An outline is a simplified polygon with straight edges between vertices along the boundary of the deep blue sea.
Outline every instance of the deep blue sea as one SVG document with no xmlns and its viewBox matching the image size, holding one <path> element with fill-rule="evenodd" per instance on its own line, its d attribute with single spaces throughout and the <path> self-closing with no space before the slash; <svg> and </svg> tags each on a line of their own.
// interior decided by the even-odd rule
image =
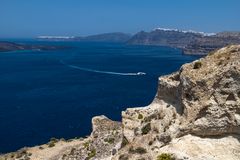
<svg viewBox="0 0 240 160">
<path fill-rule="evenodd" d="M 91 131 L 91 117 L 98 115 L 105 115 L 114 120 L 121 120 L 121 111 L 129 107 L 144 106 L 150 104 L 154 97 L 157 89 L 158 77 L 178 70 L 182 64 L 192 61 L 200 57 L 183 55 L 181 51 L 173 48 L 148 46 L 134 46 L 122 44 L 112 43 L 74 42 L 50 42 L 27 40 L 19 40 L 16 42 L 35 44 L 58 45 L 71 46 L 71 48 L 54 51 L 27 51 L 0 53 L 0 152 L 5 152 L 14 151 L 25 146 L 32 146 L 48 142 L 51 137 L 62 138 L 67 139 L 89 135 Z M 134 75 L 138 72 L 143 72 L 147 75 Z"/>
</svg>

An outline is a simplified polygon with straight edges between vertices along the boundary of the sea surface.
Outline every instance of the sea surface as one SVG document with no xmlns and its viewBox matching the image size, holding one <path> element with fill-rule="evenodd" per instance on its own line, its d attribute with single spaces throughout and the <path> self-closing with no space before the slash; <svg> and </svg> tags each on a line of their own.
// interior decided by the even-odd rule
<svg viewBox="0 0 240 160">
<path fill-rule="evenodd" d="M 175 49 L 166 47 L 146 46 L 136 46 L 114 43 L 74 42 L 56 42 L 25 40 L 14 40 L 21 43 L 68 46 L 71 48 L 53 51 L 27 51 L 0 53 L 0 153 L 14 151 L 25 146 L 32 146 L 47 143 L 51 137 L 62 138 L 66 139 L 85 136 L 91 134 L 91 117 L 98 115 L 105 115 L 114 120 L 121 120 L 121 112 L 128 107 L 144 106 L 150 104 L 156 94 L 158 77 L 178 70 L 182 64 L 192 61 L 200 57 L 186 55 L 182 55 L 182 51 Z"/>
</svg>

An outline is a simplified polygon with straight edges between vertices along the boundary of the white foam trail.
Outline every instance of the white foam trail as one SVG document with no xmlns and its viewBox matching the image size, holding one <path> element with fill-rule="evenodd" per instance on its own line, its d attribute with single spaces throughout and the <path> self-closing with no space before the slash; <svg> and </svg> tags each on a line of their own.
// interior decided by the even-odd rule
<svg viewBox="0 0 240 160">
<path fill-rule="evenodd" d="M 145 75 L 147 74 L 143 72 L 131 73 L 123 73 L 117 72 L 103 71 L 97 70 L 86 68 L 81 67 L 73 65 L 66 64 L 65 62 L 61 61 L 60 61 L 62 64 L 66 66 L 71 68 L 80 70 L 85 71 L 98 73 L 105 74 L 117 75 L 126 76 L 136 76 Z"/>
</svg>

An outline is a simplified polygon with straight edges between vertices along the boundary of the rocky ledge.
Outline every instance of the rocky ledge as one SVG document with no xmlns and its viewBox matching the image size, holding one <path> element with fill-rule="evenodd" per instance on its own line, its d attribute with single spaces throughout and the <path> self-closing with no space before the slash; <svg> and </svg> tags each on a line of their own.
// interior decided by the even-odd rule
<svg viewBox="0 0 240 160">
<path fill-rule="evenodd" d="M 165 76 L 159 78 L 158 90 L 155 98 L 149 106 L 134 108 L 130 108 L 122 112 L 122 122 L 114 122 L 104 116 L 100 116 L 94 117 L 92 121 L 93 127 L 92 133 L 88 138 L 68 141 L 60 140 L 52 140 L 49 144 L 30 148 L 26 148 L 14 153 L 3 155 L 0 159 L 14 159 L 51 160 L 98 160 L 102 159 L 107 160 L 207 160 L 220 160 L 224 159 L 231 160 L 240 160 L 240 55 L 240 45 L 232 45 L 211 53 L 207 56 L 191 63 L 183 65 L 178 72 Z"/>
</svg>

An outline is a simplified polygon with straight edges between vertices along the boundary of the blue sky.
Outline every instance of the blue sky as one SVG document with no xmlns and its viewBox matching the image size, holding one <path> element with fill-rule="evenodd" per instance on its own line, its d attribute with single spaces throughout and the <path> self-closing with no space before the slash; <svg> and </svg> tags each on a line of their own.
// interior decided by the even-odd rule
<svg viewBox="0 0 240 160">
<path fill-rule="evenodd" d="M 229 30 L 240 30 L 240 0 L 0 0 L 0 38 L 14 37 L 18 38 L 31 37 L 42 35 L 70 35 L 77 36 L 94 34 L 98 33 L 115 32 L 119 31 L 129 33 L 135 33 L 141 30 L 149 31 L 154 28 L 159 27 L 198 30 L 196 31 L 215 32 Z"/>
</svg>

